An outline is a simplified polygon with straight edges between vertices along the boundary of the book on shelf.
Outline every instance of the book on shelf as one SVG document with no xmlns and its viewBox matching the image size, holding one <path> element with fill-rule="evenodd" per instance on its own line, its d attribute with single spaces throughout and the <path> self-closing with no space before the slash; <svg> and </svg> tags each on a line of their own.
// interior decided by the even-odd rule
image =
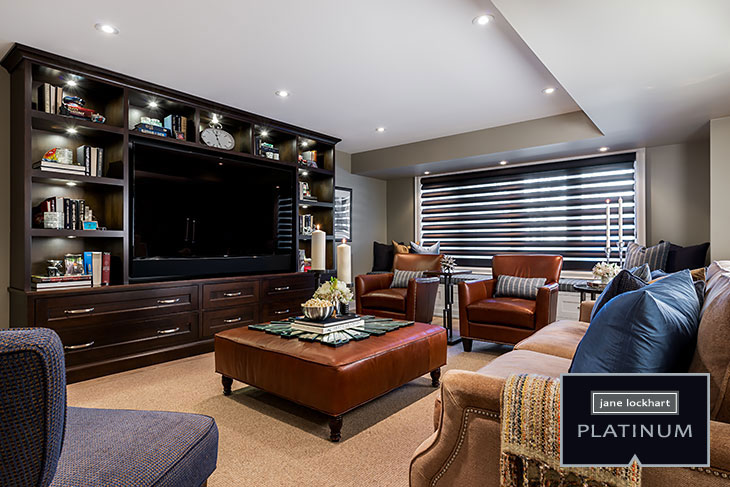
<svg viewBox="0 0 730 487">
<path fill-rule="evenodd" d="M 102 176 L 103 170 L 103 156 L 104 152 L 103 148 L 92 147 L 87 145 L 77 147 L 76 151 L 77 163 L 84 168 L 85 175 L 95 177 Z"/>
<path fill-rule="evenodd" d="M 360 327 L 364 325 L 364 321 L 359 317 L 345 320 L 340 320 L 324 325 L 321 323 L 315 323 L 302 320 L 295 320 L 291 327 L 294 329 L 311 333 L 324 334 Z"/>
<path fill-rule="evenodd" d="M 31 289 L 39 291 L 46 290 L 75 289 L 88 287 L 92 287 L 92 276 L 86 275 L 74 275 L 72 276 L 56 276 L 52 277 L 42 276 L 31 276 Z"/>
<path fill-rule="evenodd" d="M 84 222 L 94 221 L 93 212 L 84 199 L 75 199 L 60 197 L 50 197 L 41 202 L 32 209 L 33 226 L 39 228 L 48 228 L 44 225 L 45 221 L 45 213 L 63 213 L 63 229 L 72 230 L 84 230 Z"/>
<path fill-rule="evenodd" d="M 179 140 L 185 140 L 186 136 L 187 118 L 183 116 L 179 115 L 169 115 L 164 118 L 163 123 L 163 127 L 168 130 L 171 135 L 175 138 Z"/>
<path fill-rule="evenodd" d="M 57 162 L 45 161 L 39 161 L 32 164 L 33 169 L 38 169 L 42 171 L 49 171 L 69 174 L 86 175 L 86 169 L 84 166 L 77 164 L 66 164 Z"/>
<path fill-rule="evenodd" d="M 92 286 L 94 287 L 101 286 L 103 281 L 102 276 L 103 272 L 102 265 L 103 259 L 102 252 L 92 251 L 85 251 L 83 255 L 84 269 L 85 273 L 92 276 Z"/>
<path fill-rule="evenodd" d="M 60 113 L 60 108 L 62 107 L 63 91 L 62 87 L 57 87 L 49 83 L 42 83 L 37 90 L 37 109 L 46 113 L 51 113 L 53 114 Z"/>
<path fill-rule="evenodd" d="M 155 135 L 163 137 L 167 137 L 171 135 L 165 127 L 161 127 L 154 125 L 140 122 L 135 125 L 135 130 L 139 132 L 144 134 Z"/>
<path fill-rule="evenodd" d="M 85 281 L 90 280 L 91 276 L 84 274 L 79 274 L 75 275 L 53 276 L 31 275 L 31 283 L 55 283 L 64 282 Z"/>
</svg>

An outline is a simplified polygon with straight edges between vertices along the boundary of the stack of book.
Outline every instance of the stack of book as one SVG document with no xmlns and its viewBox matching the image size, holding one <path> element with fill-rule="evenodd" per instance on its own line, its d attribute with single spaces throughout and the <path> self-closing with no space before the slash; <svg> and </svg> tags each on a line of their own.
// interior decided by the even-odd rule
<svg viewBox="0 0 730 487">
<path fill-rule="evenodd" d="M 135 130 L 141 133 L 146 134 L 159 136 L 163 137 L 167 137 L 171 135 L 171 133 L 167 128 L 147 123 L 140 122 L 135 125 Z"/>
<path fill-rule="evenodd" d="M 89 176 L 100 177 L 103 173 L 103 169 L 104 149 L 102 148 L 93 147 L 86 145 L 78 147 L 76 151 L 77 163 L 85 169 L 85 175 Z"/>
<path fill-rule="evenodd" d="M 31 278 L 31 286 L 32 290 L 40 291 L 49 290 L 72 289 L 84 288 L 92 286 L 92 275 L 82 275 L 60 276 L 53 277 L 32 275 Z"/>
<path fill-rule="evenodd" d="M 37 109 L 46 113 L 50 113 L 55 114 L 60 113 L 60 110 L 63 105 L 63 90 L 61 87 L 57 87 L 48 83 L 43 83 L 38 88 Z"/>
<path fill-rule="evenodd" d="M 276 160 L 280 159 L 279 149 L 274 146 L 274 144 L 268 142 L 264 142 L 259 136 L 255 136 L 254 141 L 254 155 L 262 156 L 271 159 Z"/>
<path fill-rule="evenodd" d="M 67 174 L 86 175 L 86 167 L 79 164 L 68 164 L 59 162 L 45 161 L 40 161 L 33 163 L 33 169 L 38 169 L 42 171 L 49 171 Z"/>
<path fill-rule="evenodd" d="M 164 118 L 164 128 L 168 130 L 176 139 L 181 140 L 186 140 L 186 136 L 187 118 L 183 116 L 177 115 L 169 115 Z"/>
<path fill-rule="evenodd" d="M 33 218 L 34 226 L 44 228 L 44 213 L 49 212 L 63 212 L 63 228 L 70 230 L 84 230 L 83 222 L 94 222 L 93 212 L 89 206 L 85 204 L 85 199 L 74 199 L 62 197 L 50 197 L 41 202 L 40 204 L 33 208 Z"/>
<path fill-rule="evenodd" d="M 106 285 L 109 285 L 110 279 L 110 272 L 111 256 L 109 252 L 85 251 L 83 255 L 84 263 L 84 273 L 92 277 L 92 284 L 94 287 Z"/>
<path fill-rule="evenodd" d="M 322 334 L 322 335 L 355 328 L 362 327 L 364 323 L 363 319 L 358 316 L 345 316 L 341 317 L 332 317 L 319 322 L 312 321 L 305 318 L 296 318 L 291 326 L 292 329 L 310 333 Z"/>
</svg>

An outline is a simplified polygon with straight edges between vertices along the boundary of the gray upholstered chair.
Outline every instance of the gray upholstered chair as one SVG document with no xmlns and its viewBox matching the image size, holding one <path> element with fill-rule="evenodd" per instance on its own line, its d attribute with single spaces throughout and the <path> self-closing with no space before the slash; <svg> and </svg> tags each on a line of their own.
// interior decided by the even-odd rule
<svg viewBox="0 0 730 487">
<path fill-rule="evenodd" d="M 194 414 L 151 411 L 108 410 L 67 407 L 64 354 L 59 337 L 49 328 L 0 330 L 0 484 L 4 487 L 89 486 L 153 486 L 197 487 L 205 485 L 217 462 L 218 431 L 214 420 L 210 417 Z"/>
</svg>

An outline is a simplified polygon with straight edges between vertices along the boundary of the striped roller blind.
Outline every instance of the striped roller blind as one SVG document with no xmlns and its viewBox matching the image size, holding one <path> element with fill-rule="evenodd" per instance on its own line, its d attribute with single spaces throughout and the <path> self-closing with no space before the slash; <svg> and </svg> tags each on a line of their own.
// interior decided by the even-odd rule
<svg viewBox="0 0 730 487">
<path fill-rule="evenodd" d="M 421 241 L 428 246 L 440 240 L 442 253 L 454 256 L 458 266 L 490 267 L 492 256 L 502 253 L 543 253 L 564 255 L 564 270 L 590 270 L 597 261 L 605 259 L 606 225 L 606 199 L 610 200 L 613 260 L 617 260 L 615 246 L 618 239 L 618 198 L 623 197 L 623 233 L 625 242 L 635 241 L 635 153 L 630 153 L 553 163 L 421 178 L 420 199 Z"/>
</svg>

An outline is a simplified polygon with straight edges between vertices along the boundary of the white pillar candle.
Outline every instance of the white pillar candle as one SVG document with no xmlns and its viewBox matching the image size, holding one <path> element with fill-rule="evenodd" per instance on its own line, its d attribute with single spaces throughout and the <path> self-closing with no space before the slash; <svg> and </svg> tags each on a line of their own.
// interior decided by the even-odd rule
<svg viewBox="0 0 730 487">
<path fill-rule="evenodd" d="M 618 237 L 619 247 L 623 242 L 623 198 L 619 196 L 618 203 Z"/>
<path fill-rule="evenodd" d="M 610 243 L 611 233 L 610 226 L 611 222 L 610 205 L 610 201 L 608 198 L 606 201 L 606 249 L 610 248 Z"/>
<path fill-rule="evenodd" d="M 312 232 L 312 255 L 311 270 L 326 270 L 326 233 L 319 229 L 319 225 L 317 225 L 317 229 Z"/>
<path fill-rule="evenodd" d="M 343 238 L 341 244 L 337 248 L 337 276 L 338 280 L 348 283 L 352 283 L 351 268 L 351 247 L 346 243 L 346 239 Z"/>
</svg>

